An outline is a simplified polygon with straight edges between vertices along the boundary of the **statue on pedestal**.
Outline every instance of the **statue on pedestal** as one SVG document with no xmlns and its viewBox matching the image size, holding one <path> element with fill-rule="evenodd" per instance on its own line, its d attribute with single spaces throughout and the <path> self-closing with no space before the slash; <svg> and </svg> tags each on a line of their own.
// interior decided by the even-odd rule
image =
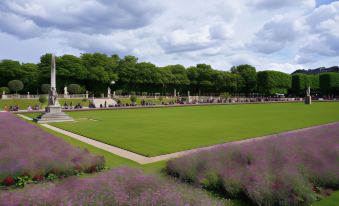
<svg viewBox="0 0 339 206">
<path fill-rule="evenodd" d="M 310 86 L 308 86 L 306 90 L 305 104 L 311 104 L 312 102 L 311 95 Z"/>
<path fill-rule="evenodd" d="M 48 102 L 48 106 L 46 108 L 44 113 L 38 117 L 33 120 L 39 123 L 59 122 L 70 121 L 75 121 L 70 117 L 66 114 L 62 112 L 61 107 L 58 101 L 58 95 L 56 89 L 56 67 L 55 56 L 56 55 L 52 54 L 51 63 L 51 88 L 49 94 Z"/>
</svg>

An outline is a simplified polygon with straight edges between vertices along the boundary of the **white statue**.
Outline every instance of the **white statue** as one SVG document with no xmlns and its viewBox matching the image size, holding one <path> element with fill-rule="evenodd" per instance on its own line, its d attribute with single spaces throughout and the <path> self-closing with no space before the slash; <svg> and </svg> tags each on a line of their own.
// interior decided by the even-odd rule
<svg viewBox="0 0 339 206">
<path fill-rule="evenodd" d="M 68 90 L 66 85 L 64 88 L 64 95 L 68 95 Z"/>
<path fill-rule="evenodd" d="M 3 90 L 2 95 L 5 95 L 5 91 L 4 92 Z"/>
<path fill-rule="evenodd" d="M 310 87 L 309 85 L 306 91 L 306 95 L 309 96 L 310 96 L 311 92 L 310 91 Z"/>
<path fill-rule="evenodd" d="M 107 95 L 110 99 L 111 95 L 111 91 L 110 87 L 108 87 L 107 91 Z"/>
</svg>

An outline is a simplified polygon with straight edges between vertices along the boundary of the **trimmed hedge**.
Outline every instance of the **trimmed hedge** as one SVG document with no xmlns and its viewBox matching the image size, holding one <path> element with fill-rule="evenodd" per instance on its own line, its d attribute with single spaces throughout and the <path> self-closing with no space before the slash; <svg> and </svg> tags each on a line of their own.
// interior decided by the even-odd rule
<svg viewBox="0 0 339 206">
<path fill-rule="evenodd" d="M 288 74 L 282 72 L 274 71 L 266 70 L 268 71 L 261 71 L 257 73 L 257 77 L 258 91 L 263 94 L 266 95 L 272 95 L 276 93 L 288 94 L 287 93 L 289 88 L 290 90 L 291 86 L 291 76 Z"/>
</svg>

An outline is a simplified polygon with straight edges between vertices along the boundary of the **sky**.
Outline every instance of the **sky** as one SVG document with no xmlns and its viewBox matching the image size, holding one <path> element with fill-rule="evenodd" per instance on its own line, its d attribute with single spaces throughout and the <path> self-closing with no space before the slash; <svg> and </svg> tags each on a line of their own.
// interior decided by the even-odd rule
<svg viewBox="0 0 339 206">
<path fill-rule="evenodd" d="M 286 0 L 282 1 L 272 0 L 171 0 L 167 1 L 159 0 L 45 0 L 0 0 L 0 59 L 13 59 L 23 62 L 39 62 L 40 56 L 46 53 L 54 53 L 58 56 L 66 54 L 72 54 L 78 56 L 82 53 L 91 52 L 101 52 L 109 55 L 116 54 L 120 56 L 131 55 L 138 57 L 139 61 L 151 62 L 159 66 L 174 64 L 182 64 L 186 66 L 193 66 L 199 63 L 211 64 L 214 69 L 228 70 L 233 66 L 241 64 L 252 64 L 259 70 L 276 70 L 290 73 L 297 69 L 312 69 L 323 66 L 327 67 L 339 65 L 339 1 L 323 0 Z"/>
</svg>

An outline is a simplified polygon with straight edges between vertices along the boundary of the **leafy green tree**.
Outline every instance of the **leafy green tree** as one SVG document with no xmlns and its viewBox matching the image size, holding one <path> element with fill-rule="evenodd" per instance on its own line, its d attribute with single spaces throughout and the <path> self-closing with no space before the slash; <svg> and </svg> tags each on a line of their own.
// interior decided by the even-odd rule
<svg viewBox="0 0 339 206">
<path fill-rule="evenodd" d="M 11 91 L 10 90 L 8 87 L 0 87 L 0 95 L 3 94 L 4 91 L 6 95 L 7 94 Z"/>
<path fill-rule="evenodd" d="M 10 80 L 12 81 L 8 82 L 8 86 L 11 91 L 15 91 L 16 94 L 17 92 L 22 90 L 24 87 L 24 83 L 23 85 L 22 81 L 18 80 Z"/>
<path fill-rule="evenodd" d="M 77 94 L 81 93 L 81 86 L 77 84 L 72 84 L 68 85 L 68 91 L 72 94 Z"/>
<path fill-rule="evenodd" d="M 1 61 L 0 62 L 0 85 L 6 85 L 10 79 L 21 79 L 22 75 L 23 76 L 20 63 L 18 61 L 8 60 L 3 60 Z"/>
<path fill-rule="evenodd" d="M 327 95 L 334 95 L 339 94 L 339 73 L 322 73 L 324 74 L 320 74 L 319 79 L 320 90 L 322 94 Z"/>
<path fill-rule="evenodd" d="M 258 91 L 263 94 L 266 95 L 272 95 L 277 93 L 282 94 L 287 94 L 289 88 L 290 90 L 291 86 L 291 76 L 288 74 L 282 72 L 274 71 L 266 70 L 268 71 L 261 71 L 257 73 L 258 87 Z"/>
<path fill-rule="evenodd" d="M 31 91 L 37 91 L 39 87 L 39 74 L 38 67 L 36 64 L 28 63 L 26 64 L 22 64 L 21 67 L 21 72 L 22 76 L 20 79 L 23 83 L 25 86 L 25 88 L 24 88 L 26 92 Z"/>
<path fill-rule="evenodd" d="M 246 64 L 242 65 L 241 65 L 234 67 L 232 67 L 231 70 L 232 73 L 239 74 L 243 79 L 244 85 L 243 83 L 243 88 L 239 89 L 246 94 L 251 93 L 256 91 L 257 79 L 256 68 L 250 65 Z"/>
</svg>

